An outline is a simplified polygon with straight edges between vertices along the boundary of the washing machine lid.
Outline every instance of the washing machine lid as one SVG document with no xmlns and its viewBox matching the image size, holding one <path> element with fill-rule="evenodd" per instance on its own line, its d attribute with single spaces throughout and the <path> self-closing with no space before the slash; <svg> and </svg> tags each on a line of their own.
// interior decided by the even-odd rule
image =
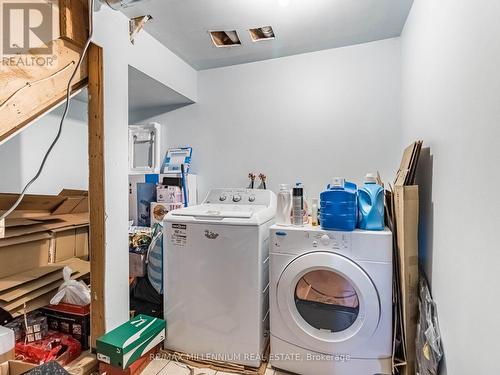
<svg viewBox="0 0 500 375">
<path fill-rule="evenodd" d="M 199 218 L 216 219 L 230 218 L 249 219 L 256 213 L 266 208 L 265 206 L 236 205 L 220 204 L 203 204 L 189 207 L 172 211 L 172 216 L 195 217 Z"/>
<path fill-rule="evenodd" d="M 276 296 L 281 317 L 288 327 L 301 341 L 306 348 L 325 353 L 341 353 L 343 346 L 351 346 L 356 342 L 362 343 L 373 335 L 380 321 L 380 302 L 377 290 L 370 278 L 362 268 L 344 256 L 335 253 L 319 251 L 311 251 L 292 260 L 284 270 L 279 279 L 276 291 Z"/>
</svg>

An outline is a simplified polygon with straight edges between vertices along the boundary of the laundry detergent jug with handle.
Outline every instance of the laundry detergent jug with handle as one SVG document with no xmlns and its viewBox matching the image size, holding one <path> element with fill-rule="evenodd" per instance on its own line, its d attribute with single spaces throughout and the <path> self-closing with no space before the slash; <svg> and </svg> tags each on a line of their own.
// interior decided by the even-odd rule
<svg viewBox="0 0 500 375">
<path fill-rule="evenodd" d="M 356 228 L 357 220 L 357 187 L 354 183 L 346 181 L 344 178 L 334 178 L 331 184 L 320 195 L 320 225 L 323 230 L 352 231 Z"/>
<path fill-rule="evenodd" d="M 358 194 L 358 207 L 359 211 L 358 220 L 358 226 L 360 229 L 371 230 L 382 230 L 385 228 L 384 219 L 384 191 L 383 187 L 377 184 L 376 177 L 372 174 L 367 174 L 364 181 L 364 186 L 359 189 Z"/>
</svg>

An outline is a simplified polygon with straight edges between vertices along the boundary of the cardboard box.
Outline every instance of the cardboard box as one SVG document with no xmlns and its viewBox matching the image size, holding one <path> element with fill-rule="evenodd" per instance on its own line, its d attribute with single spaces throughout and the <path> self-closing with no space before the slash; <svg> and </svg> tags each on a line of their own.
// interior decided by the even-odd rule
<svg viewBox="0 0 500 375">
<path fill-rule="evenodd" d="M 47 317 L 49 329 L 68 334 L 80 342 L 83 350 L 89 349 L 90 331 L 90 305 L 84 306 L 79 306 L 63 303 L 56 305 L 50 305 L 41 309 L 44 315 Z"/>
<path fill-rule="evenodd" d="M 54 216 L 72 214 L 88 213 L 88 192 L 79 190 L 63 190 L 57 195 L 26 195 L 13 213 L 9 215 L 6 221 L 6 227 L 8 227 L 9 220 L 23 218 L 39 219 L 40 218 L 47 219 L 48 216 Z M 18 194 L 0 194 L 0 213 L 2 213 L 11 207 L 18 198 Z"/>
<path fill-rule="evenodd" d="M 48 233 L 36 233 L 16 238 L 8 238 L 0 239 L 0 263 L 3 267 L 0 267 L 0 279 L 44 266 L 48 264 L 48 257 L 51 235 Z"/>
<path fill-rule="evenodd" d="M 88 352 L 84 352 L 77 358 L 63 368 L 71 375 L 89 375 L 95 372 L 98 367 L 98 363 L 97 359 L 95 355 L 87 351 Z"/>
<path fill-rule="evenodd" d="M 185 174 L 186 182 L 186 186 L 188 198 L 188 206 L 197 205 L 198 203 L 197 180 L 197 174 L 187 173 Z M 164 173 L 159 175 L 159 184 L 166 186 L 177 186 L 182 187 L 181 180 L 181 176 L 180 172 L 173 172 L 169 173 Z"/>
<path fill-rule="evenodd" d="M 54 267 L 48 267 L 50 263 L 72 261 L 77 257 L 88 258 L 88 229 L 89 221 L 87 192 L 76 190 L 63 190 L 58 196 L 40 195 L 27 195 L 13 213 L 6 219 L 4 236 L 0 240 L 0 306 L 15 316 L 21 313 L 25 303 L 28 312 L 47 304 L 54 292 L 62 282 L 62 275 L 60 271 L 65 264 Z M 17 194 L 0 194 L 0 213 L 9 209 L 18 198 Z M 83 267 L 79 264 L 80 269 L 75 270 L 74 278 L 82 277 L 89 273 L 88 267 Z"/>
<path fill-rule="evenodd" d="M 99 362 L 99 373 L 103 375 L 137 375 L 141 374 L 152 361 L 155 357 L 159 347 L 155 347 L 132 363 L 127 369 L 123 369 L 112 366 L 103 362 Z"/>
<path fill-rule="evenodd" d="M 181 187 L 177 186 L 171 186 L 157 185 L 157 202 L 162 203 L 183 203 L 183 195 Z"/>
<path fill-rule="evenodd" d="M 165 339 L 166 325 L 166 321 L 145 315 L 139 315 L 97 339 L 96 344 L 97 357 L 99 361 L 103 362 L 122 369 L 126 369 L 134 362 Z"/>
<path fill-rule="evenodd" d="M 49 262 L 52 263 L 58 262 L 75 257 L 86 259 L 88 259 L 89 239 L 89 225 L 84 225 L 82 226 L 78 226 L 67 228 L 60 228 L 51 231 L 52 235 L 49 252 Z"/>
<path fill-rule="evenodd" d="M 50 262 L 57 262 L 77 256 L 84 258 L 88 257 L 88 213 L 64 215 L 46 220 L 21 218 L 15 219 L 9 219 L 4 238 L 0 239 L 0 262 L 3 266 L 0 270 L 0 278 L 26 271 L 46 265 Z"/>
<path fill-rule="evenodd" d="M 147 251 L 143 253 L 129 252 L 129 277 L 143 277 L 146 275 L 147 271 L 146 261 Z"/>
<path fill-rule="evenodd" d="M 11 360 L 0 364 L 0 375 L 21 375 L 37 367 L 37 365 L 29 363 L 16 360 Z"/>
<path fill-rule="evenodd" d="M 25 358 L 27 362 L 30 361 L 36 364 L 47 363 L 52 361 L 56 361 L 63 366 L 68 364 L 80 356 L 81 352 L 81 347 L 78 341 L 74 340 L 72 337 L 60 333 L 49 331 L 48 335 L 41 340 L 31 343 L 17 342 L 15 350 L 17 356 Z M 54 356 L 58 353 L 57 349 L 64 350 L 58 357 L 54 358 Z"/>
<path fill-rule="evenodd" d="M 6 277 L 0 279 L 0 306 L 15 316 L 24 312 L 24 307 L 29 312 L 41 307 L 48 305 L 50 300 L 63 281 L 63 275 L 62 270 L 64 266 L 68 266 L 73 270 L 72 278 L 77 279 L 88 275 L 90 271 L 90 263 L 77 258 L 73 258 L 54 264 L 49 264 L 35 268 Z"/>
<path fill-rule="evenodd" d="M 402 310 L 403 322 L 403 334 L 406 358 L 406 365 L 403 369 L 403 374 L 413 375 L 415 372 L 415 345 L 416 331 L 418 319 L 418 282 L 419 278 L 418 255 L 418 231 L 419 209 L 419 191 L 418 186 L 395 186 L 394 197 L 397 236 L 397 245 L 400 277 Z"/>
</svg>

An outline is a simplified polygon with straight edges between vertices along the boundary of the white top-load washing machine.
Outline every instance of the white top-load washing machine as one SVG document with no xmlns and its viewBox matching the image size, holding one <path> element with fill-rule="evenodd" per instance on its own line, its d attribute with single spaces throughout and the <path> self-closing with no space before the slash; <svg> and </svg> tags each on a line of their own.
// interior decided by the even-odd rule
<svg viewBox="0 0 500 375">
<path fill-rule="evenodd" d="M 167 348 L 201 357 L 251 366 L 258 366 L 262 358 L 269 322 L 269 228 L 273 222 L 276 210 L 276 195 L 268 190 L 240 189 L 212 189 L 202 204 L 172 211 L 167 214 L 164 224 L 165 317 L 167 322 L 167 336 L 165 344 Z"/>
<path fill-rule="evenodd" d="M 270 276 L 271 350 L 270 362 L 274 367 L 305 375 L 358 375 L 391 374 L 392 334 L 392 237 L 390 230 L 341 232 L 321 230 L 317 227 L 282 227 L 274 224 L 271 228 Z"/>
</svg>

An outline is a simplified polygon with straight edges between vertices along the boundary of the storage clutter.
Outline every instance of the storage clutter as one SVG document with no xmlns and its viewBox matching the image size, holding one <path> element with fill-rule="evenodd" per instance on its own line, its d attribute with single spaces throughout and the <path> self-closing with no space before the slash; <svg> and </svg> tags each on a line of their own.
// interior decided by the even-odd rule
<svg viewBox="0 0 500 375">
<path fill-rule="evenodd" d="M 51 361 L 56 361 L 61 365 L 67 365 L 79 356 L 82 350 L 89 348 L 90 322 L 90 293 L 86 283 L 89 279 L 90 270 L 89 255 L 89 229 L 88 196 L 86 191 L 72 190 L 64 190 L 56 196 L 46 195 L 27 195 L 13 213 L 7 218 L 4 237 L 0 239 L 0 307 L 3 311 L 0 333 L 2 364 L 0 368 L 0 374 L 14 374 L 26 371 L 37 365 Z M 9 194 L 0 194 L 0 210 L 5 210 L 17 199 L 17 195 Z M 73 303 L 56 304 L 60 301 Z M 12 332 L 7 337 L 5 332 Z"/>
<path fill-rule="evenodd" d="M 172 148 L 167 150 L 163 163 L 160 169 L 160 173 L 134 174 L 129 174 L 129 219 L 134 226 L 149 227 L 162 221 L 164 216 L 170 211 L 185 206 L 193 205 L 197 204 L 197 175 L 190 173 L 190 168 L 192 149 L 188 147 L 184 148 Z"/>
<path fill-rule="evenodd" d="M 47 305 L 63 281 L 62 269 L 67 265 L 71 270 L 71 279 L 81 279 L 88 278 L 90 270 L 89 257 L 89 232 L 88 197 L 86 191 L 64 190 L 58 196 L 40 195 L 27 195 L 16 210 L 6 220 L 5 236 L 0 241 L 0 303 L 0 307 L 15 317 Z M 0 211 L 10 207 L 17 198 L 15 194 L 0 194 Z"/>
<path fill-rule="evenodd" d="M 321 229 L 335 231 L 352 231 L 357 228 L 367 230 L 383 230 L 385 226 L 384 211 L 384 189 L 380 180 L 372 174 L 367 174 L 363 186 L 358 189 L 357 185 L 340 177 L 333 178 L 331 183 L 327 185 L 326 190 L 320 193 L 320 199 L 312 198 L 310 211 L 311 221 L 312 226 L 321 225 Z M 303 185 L 298 182 L 292 190 L 287 184 L 281 184 L 278 199 L 276 219 L 276 224 L 286 226 L 290 225 L 301 226 L 309 222 L 307 202 Z"/>
<path fill-rule="evenodd" d="M 163 236 L 162 227 L 164 218 L 170 212 L 185 207 L 197 204 L 197 176 L 190 171 L 192 148 L 188 147 L 176 147 L 167 150 L 161 166 L 157 171 L 161 173 L 135 174 L 129 174 L 129 250 L 130 304 L 131 315 L 143 313 L 159 317 L 163 311 Z"/>
</svg>

